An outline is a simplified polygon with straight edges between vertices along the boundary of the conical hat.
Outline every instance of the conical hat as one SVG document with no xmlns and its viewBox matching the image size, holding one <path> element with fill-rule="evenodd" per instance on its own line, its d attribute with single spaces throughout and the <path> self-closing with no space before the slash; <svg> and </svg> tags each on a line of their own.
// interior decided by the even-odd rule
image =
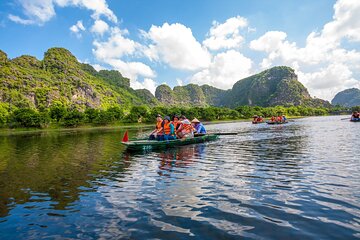
<svg viewBox="0 0 360 240">
<path fill-rule="evenodd" d="M 195 118 L 190 122 L 195 123 L 200 123 L 200 121 L 196 118 Z"/>
</svg>

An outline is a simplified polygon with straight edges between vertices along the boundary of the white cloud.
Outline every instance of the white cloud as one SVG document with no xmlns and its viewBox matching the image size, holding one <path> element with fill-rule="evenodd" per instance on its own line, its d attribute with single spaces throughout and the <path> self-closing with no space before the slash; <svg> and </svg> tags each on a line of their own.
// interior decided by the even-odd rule
<svg viewBox="0 0 360 240">
<path fill-rule="evenodd" d="M 338 0 L 334 6 L 334 13 L 333 20 L 324 25 L 320 32 L 312 32 L 307 36 L 305 47 L 298 47 L 295 42 L 289 42 L 286 38 L 287 36 L 285 32 L 271 31 L 266 33 L 258 39 L 251 41 L 250 48 L 257 51 L 265 52 L 267 55 L 262 61 L 260 65 L 263 69 L 276 65 L 287 65 L 296 69 L 299 74 L 299 79 L 309 90 L 311 94 L 330 100 L 334 96 L 337 91 L 342 90 L 346 87 L 359 87 L 359 79 L 354 78 L 354 72 L 360 71 L 360 52 L 356 49 L 346 49 L 345 40 L 356 42 L 360 42 L 360 5 L 360 1 L 346 0 Z"/>
<path fill-rule="evenodd" d="M 122 59 L 126 57 L 130 58 L 135 57 L 142 54 L 140 53 L 144 47 L 140 44 L 126 37 L 130 33 L 126 30 L 122 30 L 116 27 L 111 29 L 111 34 L 109 38 L 105 41 L 101 41 L 95 40 L 93 43 L 94 46 L 93 53 L 99 62 L 105 63 L 109 65 L 114 69 L 120 71 L 122 75 L 129 78 L 131 85 L 135 88 L 146 88 L 152 91 L 153 89 L 151 81 L 146 79 L 154 78 L 156 74 L 149 66 L 141 62 L 137 61 L 126 61 Z M 138 77 L 144 77 L 145 79 L 142 83 L 138 81 Z"/>
<path fill-rule="evenodd" d="M 123 31 L 116 27 L 111 30 L 111 35 L 106 41 L 102 41 L 95 40 L 93 43 L 96 48 L 92 50 L 97 59 L 105 61 L 108 59 L 112 59 L 121 58 L 121 57 L 134 54 L 136 50 L 141 48 L 140 44 L 124 36 L 128 31 Z"/>
<path fill-rule="evenodd" d="M 55 7 L 64 7 L 73 6 L 87 9 L 93 11 L 92 18 L 98 20 L 102 16 L 104 16 L 111 21 L 115 23 L 117 22 L 117 18 L 113 12 L 109 8 L 105 0 L 18 0 L 18 1 L 22 8 L 23 14 L 27 17 L 25 18 L 10 14 L 8 17 L 11 21 L 18 23 L 27 25 L 32 24 L 42 25 L 52 19 L 56 14 Z"/>
<path fill-rule="evenodd" d="M 230 18 L 225 21 L 225 23 L 221 24 L 214 20 L 213 25 L 210 30 L 209 37 L 203 41 L 204 46 L 205 46 L 212 50 L 217 50 L 225 48 L 225 49 L 238 48 L 240 47 L 244 40 L 244 39 L 240 34 L 240 29 L 247 27 L 248 21 L 242 17 L 238 16 L 236 17 Z"/>
<path fill-rule="evenodd" d="M 105 70 L 107 70 L 105 67 L 99 64 L 92 64 L 92 65 L 96 71 Z"/>
<path fill-rule="evenodd" d="M 81 20 L 78 20 L 76 24 L 70 27 L 70 31 L 74 33 L 74 35 L 75 33 L 77 37 L 81 37 L 81 33 L 79 32 L 84 31 L 86 30 Z"/>
<path fill-rule="evenodd" d="M 286 39 L 287 35 L 285 32 L 277 31 L 269 31 L 259 38 L 250 42 L 250 48 L 254 50 L 267 52 L 268 53 L 274 50 L 275 49 L 280 49 L 282 46 L 284 40 Z"/>
<path fill-rule="evenodd" d="M 183 81 L 181 79 L 177 78 L 176 81 L 178 86 L 183 86 Z"/>
<path fill-rule="evenodd" d="M 252 61 L 248 58 L 243 55 L 239 52 L 234 50 L 229 50 L 226 52 L 217 54 L 208 68 L 201 71 L 193 75 L 190 80 L 192 83 L 201 84 L 207 84 L 223 89 L 228 89 L 232 87 L 234 83 L 241 79 L 250 75 L 252 66 Z"/>
<path fill-rule="evenodd" d="M 105 62 L 110 65 L 115 69 L 121 72 L 123 76 L 130 78 L 131 80 L 135 80 L 140 76 L 151 78 L 155 77 L 156 75 L 154 71 L 148 66 L 145 64 L 141 62 L 126 62 L 119 59 L 107 59 Z"/>
<path fill-rule="evenodd" d="M 53 17 L 55 16 L 55 14 L 54 5 L 52 0 L 19 0 L 20 5 L 22 6 L 24 15 L 28 18 L 27 19 L 17 16 L 13 15 L 9 15 L 9 19 L 17 23 L 28 25 L 29 24 L 36 24 L 41 25 L 48 21 Z"/>
<path fill-rule="evenodd" d="M 333 41 L 338 42 L 344 37 L 350 40 L 358 42 L 360 41 L 360 2 L 357 0 L 338 0 L 334 6 L 335 14 L 334 12 L 333 20 L 325 25 L 321 34 L 325 37 L 333 38 Z"/>
<path fill-rule="evenodd" d="M 25 25 L 29 25 L 34 24 L 34 21 L 32 20 L 27 19 L 23 19 L 20 17 L 15 15 L 9 14 L 8 17 L 10 20 L 16 23 L 22 24 Z"/>
<path fill-rule="evenodd" d="M 355 87 L 360 88 L 360 82 L 353 78 L 351 70 L 344 64 L 339 64 L 335 63 L 330 65 L 315 72 L 304 73 L 300 71 L 297 72 L 301 81 L 307 86 L 308 86 L 311 94 L 317 97 L 329 100 L 333 98 L 336 93 L 345 89 Z"/>
<path fill-rule="evenodd" d="M 91 32 L 93 32 L 102 36 L 103 34 L 109 30 L 109 25 L 105 22 L 101 20 L 95 20 L 95 22 L 93 26 L 91 28 Z"/>
<path fill-rule="evenodd" d="M 149 78 L 145 78 L 144 81 L 140 82 L 141 81 L 131 81 L 131 87 L 135 89 L 146 89 L 150 91 L 154 96 L 155 94 L 155 93 L 157 85 L 155 81 Z"/>
<path fill-rule="evenodd" d="M 145 32 L 145 37 L 153 42 L 148 53 L 156 59 L 158 59 L 176 69 L 185 70 L 196 70 L 207 67 L 210 63 L 211 56 L 206 49 L 202 47 L 200 43 L 195 39 L 190 28 L 178 23 L 172 24 L 165 23 L 161 26 L 152 26 L 147 34 Z"/>
</svg>

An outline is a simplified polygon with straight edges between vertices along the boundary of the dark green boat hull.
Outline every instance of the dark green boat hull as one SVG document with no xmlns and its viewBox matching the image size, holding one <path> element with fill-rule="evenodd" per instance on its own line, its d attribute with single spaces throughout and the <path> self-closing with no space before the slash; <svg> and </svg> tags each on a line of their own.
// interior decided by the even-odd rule
<svg viewBox="0 0 360 240">
<path fill-rule="evenodd" d="M 180 139 L 166 141 L 144 140 L 137 140 L 126 142 L 122 142 L 122 144 L 126 146 L 127 150 L 133 151 L 146 150 L 164 149 L 179 146 L 194 144 L 217 140 L 219 136 L 214 134 L 210 135 L 198 136 L 197 137 L 185 139 L 184 140 Z"/>
<path fill-rule="evenodd" d="M 265 123 L 272 125 L 283 124 L 287 124 L 288 122 L 289 121 L 281 122 L 274 122 L 268 121 Z"/>
</svg>

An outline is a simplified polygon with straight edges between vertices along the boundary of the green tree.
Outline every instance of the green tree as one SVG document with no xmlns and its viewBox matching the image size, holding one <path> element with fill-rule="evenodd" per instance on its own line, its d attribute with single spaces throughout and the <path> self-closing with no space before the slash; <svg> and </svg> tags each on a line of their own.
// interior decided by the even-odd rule
<svg viewBox="0 0 360 240">
<path fill-rule="evenodd" d="M 84 113 L 77 111 L 79 110 L 74 109 L 74 110 L 67 111 L 67 112 L 63 118 L 62 119 L 62 125 L 68 127 L 75 127 L 81 124 L 84 119 L 85 116 Z"/>
<path fill-rule="evenodd" d="M 151 115 L 149 116 L 148 108 L 145 106 L 133 106 L 130 111 L 130 112 L 126 117 L 126 121 L 135 123 L 136 122 L 143 122 L 154 121 L 151 119 L 155 119 L 156 115 L 152 116 Z"/>
<path fill-rule="evenodd" d="M 54 102 L 50 107 L 49 112 L 50 118 L 58 122 L 66 115 L 67 110 L 65 106 L 62 103 L 58 102 Z"/>
<path fill-rule="evenodd" d="M 111 107 L 106 110 L 107 114 L 111 117 L 112 121 L 116 121 L 120 120 L 124 118 L 124 113 L 122 109 L 118 106 L 115 106 Z"/>
<path fill-rule="evenodd" d="M 98 118 L 99 114 L 100 111 L 96 109 L 92 108 L 87 108 L 84 113 L 85 115 L 85 121 L 88 123 L 92 123 Z"/>
<path fill-rule="evenodd" d="M 7 122 L 9 114 L 7 107 L 6 108 L 5 103 L 0 103 L 0 127 L 4 126 Z"/>
<path fill-rule="evenodd" d="M 10 117 L 10 123 L 9 123 L 11 127 L 24 127 L 28 128 L 33 127 L 37 128 L 41 127 L 42 119 L 41 120 L 41 115 L 36 111 L 32 109 L 28 108 L 24 108 L 22 109 L 18 109 L 13 112 Z"/>
</svg>

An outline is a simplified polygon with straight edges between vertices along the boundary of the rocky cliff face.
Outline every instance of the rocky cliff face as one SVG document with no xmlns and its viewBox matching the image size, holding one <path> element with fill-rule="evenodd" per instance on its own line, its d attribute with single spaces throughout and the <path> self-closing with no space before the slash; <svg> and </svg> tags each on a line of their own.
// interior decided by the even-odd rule
<svg viewBox="0 0 360 240">
<path fill-rule="evenodd" d="M 332 102 L 333 105 L 339 105 L 347 107 L 360 106 L 360 89 L 354 88 L 350 88 L 352 89 L 347 89 L 336 94 Z"/>
<path fill-rule="evenodd" d="M 221 90 L 211 86 L 206 85 L 200 86 L 193 84 L 180 87 L 176 87 L 172 90 L 169 86 L 163 85 L 158 87 L 156 97 L 160 102 L 172 105 L 175 104 L 186 104 L 190 106 L 204 106 L 208 105 L 234 107 L 243 105 L 260 106 L 268 106 L 283 105 L 285 106 L 300 105 L 316 106 L 331 105 L 327 102 L 322 100 L 312 98 L 305 87 L 297 80 L 297 76 L 292 68 L 286 67 L 274 67 L 260 73 L 238 81 L 231 90 Z"/>
</svg>

